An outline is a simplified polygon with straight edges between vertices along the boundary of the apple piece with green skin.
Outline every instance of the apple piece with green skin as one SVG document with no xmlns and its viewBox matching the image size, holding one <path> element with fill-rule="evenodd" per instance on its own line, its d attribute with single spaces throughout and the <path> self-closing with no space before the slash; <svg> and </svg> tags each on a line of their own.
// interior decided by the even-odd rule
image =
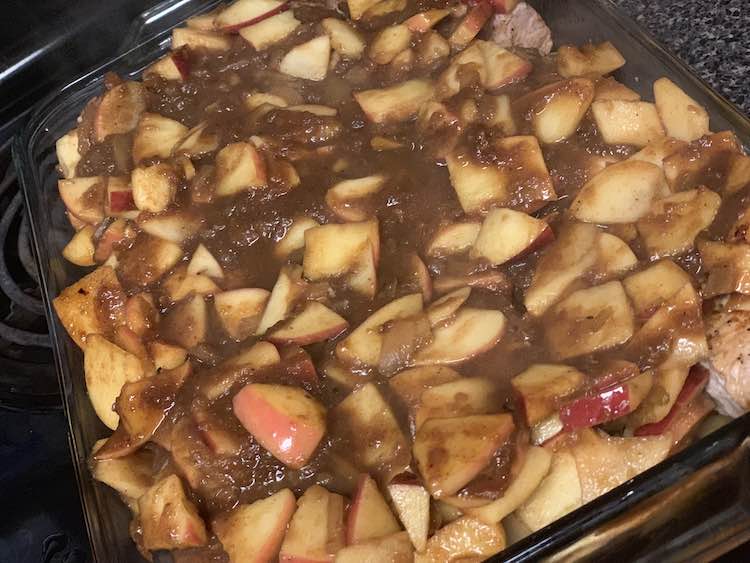
<svg viewBox="0 0 750 563">
<path fill-rule="evenodd" d="M 525 213 L 508 209 L 493 209 L 487 215 L 473 244 L 470 254 L 472 258 L 484 258 L 494 265 L 499 265 L 532 252 L 554 240 L 554 233 L 545 221 L 535 218 Z"/>
<path fill-rule="evenodd" d="M 717 214 L 722 200 L 718 194 L 703 187 L 692 190 L 679 192 L 653 202 L 649 212 L 638 221 L 636 225 L 647 252 L 651 260 L 684 254 L 693 248 L 696 236 L 702 231 L 710 226 Z"/>
<path fill-rule="evenodd" d="M 425 251 L 428 256 L 433 257 L 446 257 L 467 252 L 473 246 L 482 227 L 482 223 L 474 221 L 475 222 L 462 222 L 452 223 L 439 228 L 430 240 Z"/>
<path fill-rule="evenodd" d="M 331 48 L 329 35 L 322 35 L 296 46 L 287 52 L 279 64 L 279 71 L 284 74 L 295 77 L 313 81 L 321 81 L 325 79 L 328 70 Z"/>
<path fill-rule="evenodd" d="M 471 7 L 448 39 L 451 46 L 454 50 L 461 50 L 468 46 L 471 41 L 475 38 L 482 28 L 492 15 L 494 9 L 488 0 L 481 0 Z"/>
<path fill-rule="evenodd" d="M 423 307 L 423 302 L 421 293 L 415 293 L 396 299 L 372 314 L 350 334 L 336 346 L 336 354 L 339 360 L 346 364 L 373 366 L 378 364 L 382 345 L 382 336 L 380 332 L 384 324 L 397 320 L 410 317 L 421 312 Z"/>
<path fill-rule="evenodd" d="M 465 509 L 466 514 L 477 518 L 489 524 L 499 523 L 507 516 L 513 512 L 531 496 L 548 473 L 551 465 L 552 455 L 546 448 L 531 446 L 527 452 L 525 459 L 517 476 L 511 483 L 500 498 L 484 506 Z"/>
<path fill-rule="evenodd" d="M 223 514 L 214 520 L 212 527 L 230 560 L 235 562 L 262 563 L 275 560 L 278 556 L 289 523 L 296 509 L 296 503 L 294 495 L 290 489 L 283 489 L 271 496 L 248 504 L 242 504 L 229 513 Z"/>
<path fill-rule="evenodd" d="M 581 121 L 588 110 L 594 98 L 594 84 L 591 80 L 583 78 L 574 78 L 553 83 L 531 92 L 516 100 L 513 105 L 515 111 L 529 116 L 531 123 L 536 135 L 542 143 L 548 144 L 555 143 L 570 137 L 576 132 Z"/>
<path fill-rule="evenodd" d="M 76 177 L 76 168 L 81 158 L 78 148 L 79 143 L 78 130 L 72 129 L 56 141 L 56 153 L 60 170 L 64 179 L 70 179 Z"/>
<path fill-rule="evenodd" d="M 608 349 L 626 342 L 634 335 L 634 317 L 631 305 L 620 281 L 612 281 L 601 285 L 575 291 L 549 310 L 545 327 L 545 337 L 554 358 L 562 360 L 597 351 Z"/>
<path fill-rule="evenodd" d="M 208 318 L 207 307 L 204 297 L 200 295 L 195 295 L 185 301 L 178 303 L 165 314 L 160 325 L 160 333 L 167 340 L 189 350 L 206 340 L 208 328 Z"/>
<path fill-rule="evenodd" d="M 426 545 L 430 522 L 430 495 L 421 484 L 413 482 L 399 482 L 395 480 L 387 488 L 388 494 L 398 517 L 406 530 L 412 543 L 417 551 L 423 551 Z"/>
<path fill-rule="evenodd" d="M 110 89 L 103 96 L 95 112 L 93 127 L 96 141 L 101 142 L 111 135 L 127 133 L 135 129 L 141 116 L 146 109 L 145 89 L 140 82 L 126 81 Z"/>
<path fill-rule="evenodd" d="M 642 148 L 666 134 L 664 130 L 655 105 L 651 103 L 640 101 L 612 100 L 598 100 L 591 104 L 592 115 L 599 131 L 605 143 L 618 145 L 619 144 L 633 145 Z"/>
<path fill-rule="evenodd" d="M 63 257 L 70 262 L 76 265 L 84 267 L 95 265 L 95 246 L 93 241 L 95 230 L 93 226 L 89 225 L 75 233 L 62 252 Z"/>
<path fill-rule="evenodd" d="M 411 458 L 408 441 L 402 432 L 390 406 L 383 398 L 376 385 L 372 383 L 366 383 L 353 391 L 342 401 L 331 410 L 329 418 L 331 422 L 331 435 L 343 438 L 343 443 L 348 444 L 347 456 L 352 462 L 369 471 L 389 478 L 404 471 L 408 466 Z"/>
<path fill-rule="evenodd" d="M 521 373 L 511 379 L 511 385 L 519 401 L 522 414 L 528 426 L 533 427 L 555 412 L 558 401 L 562 398 L 572 395 L 584 386 L 585 375 L 575 368 L 566 365 L 552 364 L 534 364 Z"/>
<path fill-rule="evenodd" d="M 305 243 L 305 232 L 309 229 L 320 225 L 315 219 L 305 216 L 301 216 L 293 219 L 292 225 L 288 229 L 282 239 L 276 242 L 274 249 L 274 256 L 281 260 L 287 260 L 295 253 L 304 249 Z"/>
<path fill-rule="evenodd" d="M 373 260 L 377 263 L 380 255 L 379 228 L 377 218 L 362 222 L 339 224 L 327 224 L 305 230 L 304 237 L 305 242 L 304 249 L 303 265 L 305 278 L 311 281 L 318 281 L 335 277 L 351 272 L 358 265 L 363 253 L 370 244 Z"/>
<path fill-rule="evenodd" d="M 295 317 L 283 322 L 269 333 L 268 340 L 277 344 L 296 344 L 302 346 L 335 338 L 348 328 L 348 321 L 324 305 L 316 301 L 310 301 Z"/>
<path fill-rule="evenodd" d="M 296 302 L 304 291 L 305 283 L 302 277 L 302 267 L 289 265 L 282 268 L 268 299 L 254 334 L 259 336 L 265 334 L 268 329 L 287 318 Z"/>
<path fill-rule="evenodd" d="M 218 317 L 226 333 L 234 340 L 240 342 L 254 334 L 259 325 L 271 292 L 261 288 L 242 288 L 229 291 L 222 292 L 214 296 L 214 306 Z"/>
<path fill-rule="evenodd" d="M 284 563 L 326 563 L 333 562 L 337 552 L 344 547 L 344 499 L 340 495 L 329 492 L 319 485 L 313 485 L 297 500 L 297 509 L 291 520 L 279 553 L 279 562 Z"/>
<path fill-rule="evenodd" d="M 606 41 L 598 44 L 586 44 L 580 48 L 569 45 L 563 45 L 558 50 L 557 64 L 559 74 L 564 77 L 599 75 L 605 75 L 613 72 L 625 64 L 625 59 L 612 43 Z"/>
<path fill-rule="evenodd" d="M 441 563 L 451 561 L 481 561 L 490 558 L 505 549 L 507 542 L 503 527 L 497 523 L 489 524 L 471 516 L 464 516 L 455 520 L 439 530 L 431 537 L 424 552 L 415 554 L 414 563 Z"/>
<path fill-rule="evenodd" d="M 147 158 L 169 158 L 175 145 L 187 134 L 188 128 L 177 121 L 154 113 L 143 113 L 135 130 L 132 152 L 133 160 L 136 165 Z"/>
<path fill-rule="evenodd" d="M 185 27 L 180 27 L 172 29 L 172 40 L 171 45 L 173 50 L 178 50 L 184 48 L 191 50 L 204 50 L 214 52 L 219 52 L 228 51 L 231 47 L 232 42 L 228 36 L 222 33 Z"/>
<path fill-rule="evenodd" d="M 366 45 L 365 41 L 357 31 L 348 22 L 334 18 L 326 18 L 321 21 L 321 25 L 325 32 L 329 35 L 332 49 L 345 59 L 356 60 L 361 58 L 364 52 Z"/>
<path fill-rule="evenodd" d="M 425 33 L 431 29 L 451 13 L 446 9 L 430 9 L 423 12 L 418 13 L 404 21 L 410 31 L 418 33 Z"/>
<path fill-rule="evenodd" d="M 709 115 L 705 109 L 678 86 L 668 78 L 662 77 L 654 82 L 653 87 L 656 108 L 658 112 L 668 136 L 680 140 L 690 142 L 710 133 L 709 124 Z"/>
<path fill-rule="evenodd" d="M 350 545 L 372 539 L 383 537 L 400 531 L 400 527 L 396 518 L 392 512 L 374 480 L 368 474 L 362 474 L 360 478 L 357 487 L 347 518 L 346 543 Z"/>
<path fill-rule="evenodd" d="M 530 531 L 536 531 L 581 506 L 583 502 L 581 483 L 575 458 L 569 449 L 562 449 L 553 453 L 549 471 L 531 495 L 523 504 L 516 509 L 515 514 Z"/>
<path fill-rule="evenodd" d="M 336 184 L 327 191 L 325 199 L 327 205 L 339 219 L 350 222 L 365 221 L 371 214 L 368 203 L 372 203 L 372 198 L 381 190 L 386 180 L 384 175 L 373 175 L 360 178 L 341 181 Z"/>
<path fill-rule="evenodd" d="M 660 435 L 669 432 L 671 427 L 675 425 L 682 414 L 688 409 L 690 405 L 700 394 L 704 390 L 709 378 L 709 372 L 703 366 L 697 365 L 691 368 L 688 375 L 685 380 L 683 385 L 666 416 L 657 421 L 641 425 L 634 430 L 634 436 L 641 436 Z"/>
<path fill-rule="evenodd" d="M 495 415 L 478 415 L 441 419 L 431 419 L 424 423 L 416 435 L 413 448 L 414 457 L 426 487 L 434 497 L 440 498 L 454 495 L 474 478 L 487 465 L 494 454 L 510 437 L 514 429 L 514 423 L 510 414 L 497 414 Z"/>
<path fill-rule="evenodd" d="M 236 142 L 225 146 L 216 154 L 216 183 L 215 196 L 220 197 L 231 196 L 248 190 L 266 187 L 267 183 L 266 165 L 262 157 L 253 144 L 244 142 Z"/>
<path fill-rule="evenodd" d="M 383 537 L 365 541 L 345 547 L 338 552 L 335 559 L 337 563 L 378 563 L 386 561 L 393 562 L 409 562 L 413 560 L 414 550 L 406 532 L 399 532 Z"/>
<path fill-rule="evenodd" d="M 208 541 L 208 536 L 204 522 L 200 517 L 196 506 L 188 499 L 180 479 L 175 475 L 171 475 L 153 484 L 138 500 L 139 521 L 141 525 L 143 546 L 145 550 L 180 549 L 204 546 Z"/>
<path fill-rule="evenodd" d="M 249 384 L 233 397 L 232 403 L 234 414 L 261 445 L 284 464 L 295 469 L 303 468 L 313 455 L 326 430 L 326 408 L 301 389 L 282 385 L 258 384 Z"/>
<path fill-rule="evenodd" d="M 104 206 L 106 193 L 105 178 L 98 176 L 94 177 L 79 177 L 58 181 L 58 191 L 63 202 L 71 214 L 85 223 L 98 224 L 104 219 Z"/>
<path fill-rule="evenodd" d="M 413 79 L 389 87 L 360 91 L 353 94 L 355 99 L 369 120 L 375 124 L 398 123 L 409 120 L 416 116 L 423 105 L 433 100 L 435 96 L 435 89 L 432 82 L 422 79 Z"/>
<path fill-rule="evenodd" d="M 464 307 L 459 310 L 450 324 L 443 326 L 434 327 L 432 342 L 419 350 L 413 358 L 413 365 L 450 364 L 461 363 L 489 350 L 498 344 L 505 332 L 506 318 L 500 311 Z"/>
<path fill-rule="evenodd" d="M 213 26 L 225 32 L 236 32 L 243 28 L 259 23 L 264 20 L 281 13 L 291 8 L 290 2 L 286 1 L 266 0 L 238 0 L 227 7 L 218 14 L 214 20 Z"/>
</svg>

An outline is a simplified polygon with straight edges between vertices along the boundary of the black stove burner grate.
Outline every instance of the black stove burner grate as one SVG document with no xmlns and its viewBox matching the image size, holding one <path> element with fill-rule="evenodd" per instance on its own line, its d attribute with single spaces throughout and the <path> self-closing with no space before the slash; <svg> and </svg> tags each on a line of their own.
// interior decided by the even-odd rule
<svg viewBox="0 0 750 563">
<path fill-rule="evenodd" d="M 44 315 L 44 304 L 40 296 L 38 272 L 33 252 L 30 229 L 10 152 L 10 141 L 0 146 L 0 232 L 0 405 L 5 407 L 41 409 L 60 406 L 59 393 L 55 372 L 50 340 Z"/>
</svg>

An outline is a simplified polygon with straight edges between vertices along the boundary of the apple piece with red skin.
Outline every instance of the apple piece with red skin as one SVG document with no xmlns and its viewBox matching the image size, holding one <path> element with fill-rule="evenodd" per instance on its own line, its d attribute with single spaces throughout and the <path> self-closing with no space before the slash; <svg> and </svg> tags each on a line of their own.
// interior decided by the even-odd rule
<svg viewBox="0 0 750 563">
<path fill-rule="evenodd" d="M 76 168 L 81 158 L 78 148 L 79 144 L 78 129 L 72 129 L 56 141 L 56 152 L 59 168 L 62 173 L 64 179 L 70 179 L 76 177 Z"/>
<path fill-rule="evenodd" d="M 455 291 L 461 288 L 479 288 L 492 293 L 504 295 L 509 295 L 512 289 L 511 282 L 506 274 L 498 270 L 491 269 L 463 275 L 441 275 L 433 281 L 433 289 L 436 294 L 441 295 Z"/>
<path fill-rule="evenodd" d="M 310 460 L 326 430 L 326 408 L 300 388 L 281 385 L 259 384 L 249 384 L 233 397 L 233 413 L 262 446 L 284 464 L 295 469 L 301 468 Z"/>
<path fill-rule="evenodd" d="M 441 419 L 431 419 L 424 423 L 416 435 L 413 448 L 413 454 L 420 474 L 428 491 L 436 498 L 440 498 L 454 495 L 480 473 L 495 453 L 510 437 L 515 427 L 511 414 L 497 414 L 495 415 L 478 415 Z"/>
<path fill-rule="evenodd" d="M 296 509 L 296 500 L 291 490 L 283 489 L 271 496 L 248 504 L 242 504 L 230 512 L 221 515 L 214 520 L 212 527 L 228 556 L 230 561 L 249 563 L 264 563 L 275 560 L 278 556 L 289 523 Z"/>
<path fill-rule="evenodd" d="M 143 546 L 145 550 L 180 549 L 204 546 L 208 541 L 208 536 L 204 522 L 199 516 L 197 508 L 188 498 L 179 477 L 173 474 L 153 484 L 138 500 L 138 518 L 141 526 Z"/>
<path fill-rule="evenodd" d="M 227 334 L 234 340 L 240 342 L 254 334 L 260 323 L 264 311 L 269 300 L 270 292 L 261 288 L 242 288 L 223 292 L 214 296 L 214 306 L 221 324 Z"/>
<path fill-rule="evenodd" d="M 426 545 L 430 522 L 430 495 L 422 485 L 413 481 L 401 482 L 394 480 L 387 488 L 390 499 L 401 522 L 409 535 L 409 538 L 417 551 L 423 551 Z"/>
<path fill-rule="evenodd" d="M 346 544 L 350 545 L 372 539 L 383 537 L 400 531 L 400 527 L 396 518 L 392 512 L 374 480 L 368 474 L 361 474 L 347 517 Z"/>
<path fill-rule="evenodd" d="M 296 344 L 302 346 L 335 338 L 348 328 L 348 321 L 324 305 L 316 301 L 310 301 L 296 316 L 283 322 L 269 333 L 268 340 L 276 344 Z"/>
<path fill-rule="evenodd" d="M 414 366 L 437 364 L 452 364 L 466 361 L 493 348 L 500 340 L 505 332 L 506 319 L 501 311 L 463 307 L 457 313 L 450 324 L 434 327 L 433 332 L 433 338 L 431 343 L 422 348 L 415 354 L 412 362 Z"/>
<path fill-rule="evenodd" d="M 138 209 L 135 204 L 133 189 L 129 183 L 127 178 L 115 177 L 111 177 L 107 179 L 106 185 L 105 214 L 109 216 L 118 216 L 130 218 L 134 218 L 138 213 Z"/>
<path fill-rule="evenodd" d="M 135 131 L 132 150 L 133 162 L 138 165 L 142 160 L 155 157 L 166 158 L 171 156 L 174 146 L 188 133 L 188 128 L 175 120 L 153 113 L 147 113 L 142 114 Z"/>
<path fill-rule="evenodd" d="M 135 129 L 141 116 L 146 109 L 145 89 L 140 82 L 128 81 L 113 87 L 104 94 L 96 109 L 93 125 L 96 142 L 103 142 L 109 135 L 127 133 Z"/>
<path fill-rule="evenodd" d="M 674 403 L 666 416 L 659 421 L 643 425 L 634 430 L 634 436 L 646 436 L 664 434 L 669 431 L 671 426 L 675 424 L 681 415 L 704 389 L 707 383 L 710 375 L 707 369 L 700 365 L 696 365 L 691 368 L 688 376 Z"/>
<path fill-rule="evenodd" d="M 283 12 L 291 8 L 290 1 L 262 0 L 238 0 L 220 12 L 214 20 L 214 26 L 224 32 L 230 33 L 239 31 L 242 28 L 254 25 Z"/>
<path fill-rule="evenodd" d="M 90 224 L 97 224 L 102 221 L 105 215 L 104 210 L 106 181 L 104 177 L 98 176 L 94 177 L 79 177 L 58 181 L 58 191 L 63 202 L 70 213 L 78 219 Z"/>
<path fill-rule="evenodd" d="M 327 74 L 329 65 L 331 48 L 329 35 L 321 35 L 302 44 L 297 45 L 287 52 L 279 64 L 279 71 L 284 74 L 298 78 L 314 81 L 323 81 Z"/>
<path fill-rule="evenodd" d="M 314 485 L 307 489 L 297 502 L 297 509 L 290 523 L 279 553 L 279 562 L 284 563 L 328 563 L 333 562 L 337 552 L 345 546 L 344 527 L 344 500 L 342 496 L 328 491 L 319 485 Z"/>
<path fill-rule="evenodd" d="M 63 257 L 70 262 L 76 265 L 84 267 L 88 266 L 92 266 L 96 264 L 95 255 L 94 235 L 95 231 L 94 226 L 88 225 L 82 229 L 75 233 L 62 252 Z"/>
<path fill-rule="evenodd" d="M 471 41 L 475 38 L 485 24 L 493 14 L 493 8 L 491 4 L 488 0 L 479 0 L 477 3 L 470 7 L 467 13 L 450 36 L 448 40 L 452 48 L 456 50 L 460 50 L 468 46 Z"/>
<path fill-rule="evenodd" d="M 545 221 L 535 218 L 525 213 L 508 209 L 493 209 L 487 215 L 473 244 L 470 254 L 472 258 L 483 258 L 487 260 L 493 265 L 499 265 L 530 253 L 554 240 L 554 233 Z"/>
<path fill-rule="evenodd" d="M 191 295 L 212 295 L 220 293 L 221 289 L 210 277 L 200 274 L 188 274 L 186 265 L 183 264 L 174 269 L 173 273 L 167 276 L 161 283 L 162 292 L 164 296 L 173 302 L 179 301 Z"/>
<path fill-rule="evenodd" d="M 355 99 L 369 120 L 375 124 L 398 123 L 409 120 L 416 116 L 423 105 L 433 100 L 435 96 L 435 89 L 432 82 L 422 79 L 413 79 L 389 87 L 360 91 L 353 94 Z"/>
<path fill-rule="evenodd" d="M 267 183 L 267 176 L 266 165 L 261 155 L 253 144 L 244 142 L 237 142 L 224 146 L 216 156 L 216 183 L 215 196 L 220 197 L 230 196 L 248 190 L 265 187 Z"/>
</svg>

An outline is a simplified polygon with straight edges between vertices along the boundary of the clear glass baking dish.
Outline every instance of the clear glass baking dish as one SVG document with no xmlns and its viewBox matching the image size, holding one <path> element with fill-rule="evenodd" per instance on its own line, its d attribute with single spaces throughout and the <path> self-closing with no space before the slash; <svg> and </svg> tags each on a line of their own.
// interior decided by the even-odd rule
<svg viewBox="0 0 750 563">
<path fill-rule="evenodd" d="M 107 433 L 91 408 L 86 392 L 82 368 L 82 354 L 70 340 L 49 305 L 59 291 L 80 277 L 82 271 L 66 262 L 60 253 L 72 233 L 57 191 L 55 141 L 75 125 L 77 117 L 87 100 L 102 90 L 104 73 L 111 71 L 128 78 L 137 78 L 143 69 L 169 49 L 169 30 L 194 14 L 217 6 L 217 0 L 168 0 L 139 16 L 128 36 L 124 52 L 50 95 L 35 108 L 23 132 L 15 140 L 14 155 L 30 218 L 58 374 L 70 428 L 70 443 L 94 559 L 109 563 L 141 560 L 128 534 L 129 511 L 109 488 L 93 481 L 85 462 L 92 444 Z M 596 559 L 628 560 L 635 558 L 664 561 L 716 555 L 750 538 L 750 489 L 747 484 L 749 453 L 742 445 L 750 431 L 750 415 L 745 415 L 643 474 L 515 544 L 497 557 L 497 561 Z M 551 27 L 556 44 L 609 40 L 620 50 L 629 63 L 614 76 L 649 99 L 651 82 L 664 75 L 672 79 L 709 110 L 712 131 L 733 129 L 746 148 L 750 146 L 750 121 L 665 50 L 607 0 L 540 0 L 531 2 Z"/>
</svg>

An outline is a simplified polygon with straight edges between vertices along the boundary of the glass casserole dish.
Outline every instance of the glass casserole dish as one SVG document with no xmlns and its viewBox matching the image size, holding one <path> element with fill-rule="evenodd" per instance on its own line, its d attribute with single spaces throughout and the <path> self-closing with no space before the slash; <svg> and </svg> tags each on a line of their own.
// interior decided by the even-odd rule
<svg viewBox="0 0 750 563">
<path fill-rule="evenodd" d="M 17 141 L 16 154 L 33 227 L 42 274 L 44 292 L 48 302 L 78 276 L 75 269 L 61 260 L 60 252 L 67 238 L 69 229 L 55 186 L 54 142 L 72 127 L 84 103 L 101 89 L 103 73 L 111 70 L 126 78 L 137 77 L 144 68 L 168 49 L 168 35 L 162 33 L 140 43 L 128 52 L 69 85 L 41 104 L 23 136 Z M 687 72 L 685 67 L 665 53 L 627 20 L 622 18 L 608 2 L 541 2 L 537 7 L 552 29 L 556 43 L 611 40 L 628 60 L 628 65 L 614 76 L 636 90 L 661 76 L 669 76 L 709 110 L 713 130 L 733 129 L 746 147 L 750 141 L 750 125 L 747 120 Z M 501 558 L 535 558 L 553 551 L 588 532 L 644 498 L 676 482 L 696 468 L 711 462 L 732 450 L 745 436 L 748 423 L 743 417 L 708 438 L 628 483 L 509 548 Z M 89 405 L 83 380 L 75 375 L 80 372 L 80 353 L 72 347 L 58 322 L 53 320 L 51 330 L 71 427 L 72 446 L 87 515 L 87 523 L 97 559 L 109 561 L 129 560 L 137 555 L 126 533 L 128 512 L 111 493 L 92 481 L 86 469 L 86 456 L 89 448 L 101 435 L 102 429 Z M 166 5 L 157 14 L 167 19 L 176 7 L 189 13 L 211 8 L 216 3 L 180 2 Z"/>
</svg>

